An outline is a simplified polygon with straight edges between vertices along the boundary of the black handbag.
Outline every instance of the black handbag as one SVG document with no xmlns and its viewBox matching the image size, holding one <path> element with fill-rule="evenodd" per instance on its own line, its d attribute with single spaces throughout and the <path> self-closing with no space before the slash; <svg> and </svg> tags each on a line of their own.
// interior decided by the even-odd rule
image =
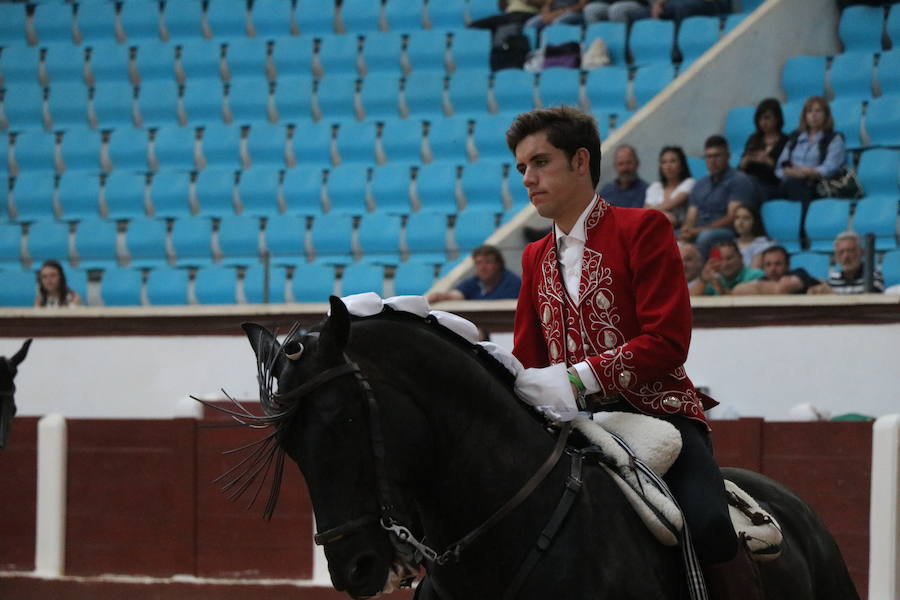
<svg viewBox="0 0 900 600">
<path fill-rule="evenodd" d="M 858 199 L 864 196 L 864 191 L 855 171 L 852 167 L 845 167 L 832 178 L 819 180 L 816 185 L 816 192 L 822 197 L 853 199 Z"/>
</svg>

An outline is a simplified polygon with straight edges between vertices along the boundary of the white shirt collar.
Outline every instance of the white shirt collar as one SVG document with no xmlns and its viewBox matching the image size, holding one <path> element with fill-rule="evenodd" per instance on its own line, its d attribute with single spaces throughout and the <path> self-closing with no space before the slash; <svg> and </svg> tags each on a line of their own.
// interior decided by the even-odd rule
<svg viewBox="0 0 900 600">
<path fill-rule="evenodd" d="M 555 240 L 558 248 L 560 243 L 560 239 L 567 236 L 576 240 L 584 244 L 586 241 L 586 235 L 584 223 L 598 201 L 599 196 L 595 195 L 590 203 L 586 207 L 574 224 L 569 234 L 563 233 L 559 227 L 554 223 Z"/>
</svg>

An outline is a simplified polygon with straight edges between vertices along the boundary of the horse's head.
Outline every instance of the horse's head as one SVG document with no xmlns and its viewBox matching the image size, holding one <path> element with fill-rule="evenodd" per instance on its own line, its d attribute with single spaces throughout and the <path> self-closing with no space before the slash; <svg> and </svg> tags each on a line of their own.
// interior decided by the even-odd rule
<svg viewBox="0 0 900 600">
<path fill-rule="evenodd" d="M 378 404 L 366 378 L 347 353 L 352 321 L 346 307 L 338 298 L 332 297 L 330 316 L 317 332 L 292 330 L 280 344 L 272 333 L 257 324 L 245 324 L 244 328 L 257 357 L 263 408 L 275 429 L 272 439 L 280 454 L 276 474 L 280 479 L 280 457 L 286 454 L 298 464 L 304 476 L 312 500 L 319 532 L 315 541 L 324 545 L 334 586 L 356 597 L 369 597 L 390 589 L 416 572 L 407 554 L 401 553 L 381 526 L 384 514 L 408 514 L 407 506 L 383 506 L 392 501 L 383 490 L 396 484 L 384 476 L 385 446 Z"/>
<path fill-rule="evenodd" d="M 15 388 L 14 381 L 18 366 L 26 358 L 32 339 L 27 339 L 18 352 L 9 358 L 0 356 L 0 449 L 4 449 L 12 419 L 16 412 L 14 397 Z"/>
</svg>

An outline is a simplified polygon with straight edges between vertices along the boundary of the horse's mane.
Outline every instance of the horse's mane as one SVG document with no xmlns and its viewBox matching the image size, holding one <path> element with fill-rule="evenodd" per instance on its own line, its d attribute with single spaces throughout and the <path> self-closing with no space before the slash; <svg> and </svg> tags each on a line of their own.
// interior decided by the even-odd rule
<svg viewBox="0 0 900 600">
<path fill-rule="evenodd" d="M 263 514 L 264 519 L 271 519 L 277 504 L 283 478 L 285 455 L 284 443 L 300 404 L 295 398 L 285 398 L 283 393 L 275 391 L 275 376 L 274 367 L 280 351 L 306 336 L 317 336 L 327 318 L 309 330 L 302 330 L 298 321 L 292 324 L 280 347 L 269 346 L 257 352 L 257 376 L 260 394 L 259 401 L 264 414 L 255 414 L 222 390 L 234 407 L 228 408 L 192 397 L 205 405 L 231 416 L 236 425 L 257 429 L 270 429 L 265 437 L 240 447 L 229 450 L 225 454 L 245 454 L 242 459 L 213 481 L 223 484 L 222 489 L 232 501 L 239 499 L 252 487 L 256 487 L 246 509 L 250 509 L 255 503 L 266 481 L 270 479 L 270 488 Z M 351 324 L 369 321 L 392 321 L 420 324 L 473 357 L 489 374 L 497 379 L 514 395 L 515 376 L 483 346 L 472 342 L 440 323 L 432 313 L 424 317 L 385 306 L 380 313 L 368 316 L 351 316 Z"/>
</svg>

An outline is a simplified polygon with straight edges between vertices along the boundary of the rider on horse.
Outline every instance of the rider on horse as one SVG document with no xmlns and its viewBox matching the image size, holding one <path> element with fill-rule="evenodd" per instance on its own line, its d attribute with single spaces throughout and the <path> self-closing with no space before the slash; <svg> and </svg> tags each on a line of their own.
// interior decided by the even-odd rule
<svg viewBox="0 0 900 600">
<path fill-rule="evenodd" d="M 680 256 L 669 220 L 659 211 L 613 207 L 595 193 L 600 174 L 600 139 L 594 118 L 574 108 L 559 107 L 518 114 L 506 136 L 531 202 L 541 216 L 554 220 L 554 228 L 547 236 L 526 246 L 522 260 L 522 284 L 516 312 L 513 352 L 526 368 L 547 368 L 548 377 L 569 377 L 573 393 L 562 401 L 570 406 L 555 414 L 574 416 L 578 410 L 620 410 L 643 413 L 669 421 L 681 434 L 684 443 L 679 457 L 664 478 L 682 508 L 713 599 L 758 598 L 753 564 L 737 539 L 730 520 L 722 476 L 712 454 L 708 427 L 703 408 L 716 403 L 696 390 L 684 370 L 691 334 L 691 307 Z"/>
</svg>

